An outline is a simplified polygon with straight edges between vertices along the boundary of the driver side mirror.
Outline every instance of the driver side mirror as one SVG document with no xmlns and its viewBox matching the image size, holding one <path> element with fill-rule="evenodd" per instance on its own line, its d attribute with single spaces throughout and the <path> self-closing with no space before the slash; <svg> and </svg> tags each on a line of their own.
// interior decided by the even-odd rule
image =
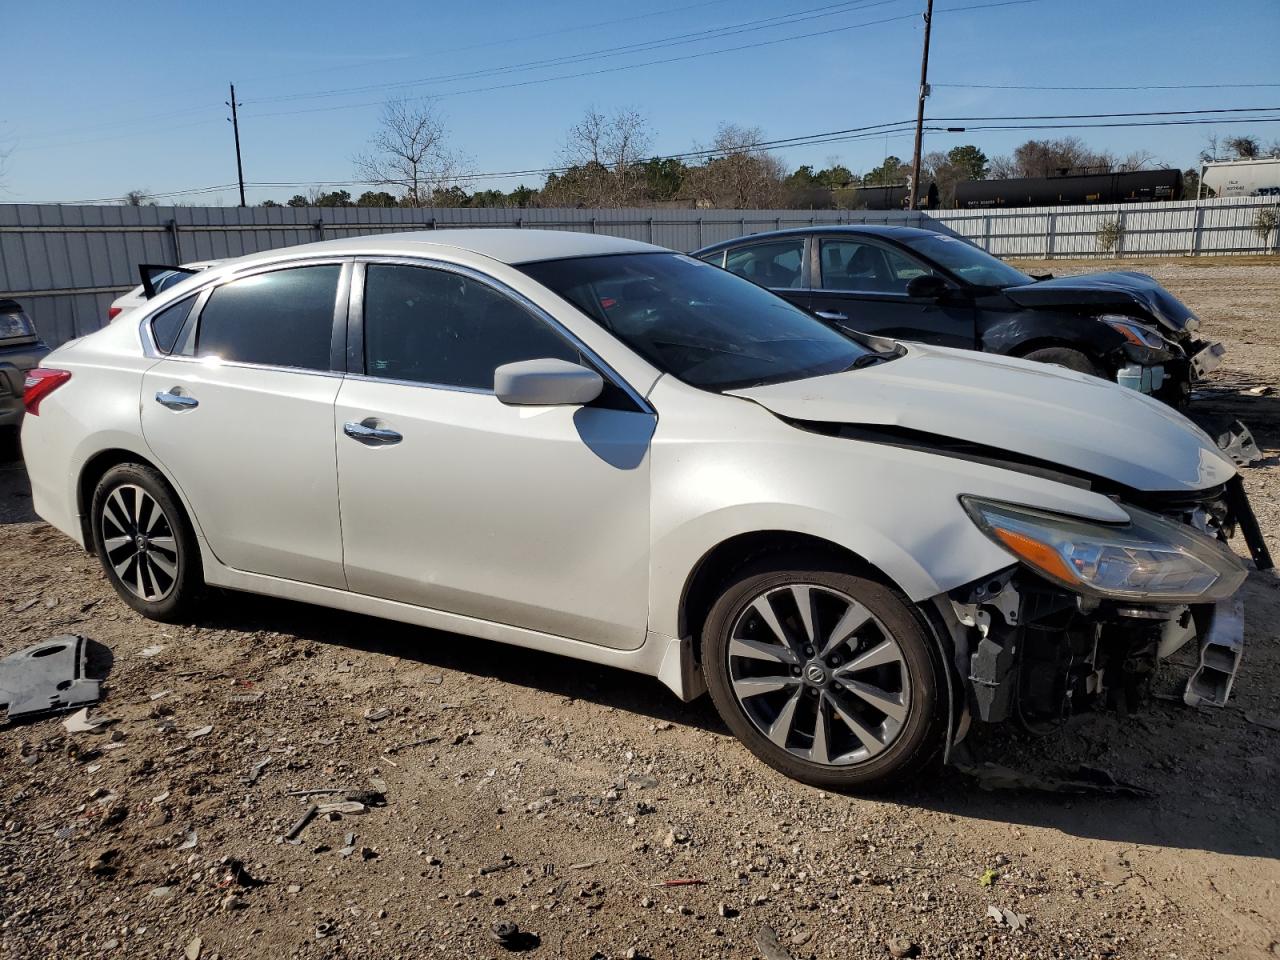
<svg viewBox="0 0 1280 960">
<path fill-rule="evenodd" d="M 911 279 L 906 285 L 906 293 L 910 298 L 940 300 L 949 294 L 952 288 L 946 281 L 936 275 L 928 274 L 922 274 Z"/>
<path fill-rule="evenodd" d="M 546 358 L 509 363 L 496 368 L 494 375 L 494 393 L 502 403 L 510 405 L 535 406 L 583 405 L 596 399 L 603 392 L 604 380 L 596 371 L 563 360 Z"/>
</svg>

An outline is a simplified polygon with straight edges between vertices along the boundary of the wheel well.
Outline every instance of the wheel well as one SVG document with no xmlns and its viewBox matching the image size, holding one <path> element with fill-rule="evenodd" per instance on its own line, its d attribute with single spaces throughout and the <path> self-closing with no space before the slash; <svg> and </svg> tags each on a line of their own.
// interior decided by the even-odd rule
<svg viewBox="0 0 1280 960">
<path fill-rule="evenodd" d="M 1030 353 L 1041 349 L 1054 348 L 1068 349 L 1084 355 L 1101 369 L 1107 369 L 1108 365 L 1096 350 L 1078 342 L 1050 337 L 1043 337 L 1019 344 L 1009 355 L 1022 358 Z"/>
<path fill-rule="evenodd" d="M 86 550 L 92 550 L 93 541 L 90 508 L 95 488 L 107 471 L 122 463 L 135 463 L 155 469 L 155 465 L 135 452 L 122 449 L 109 449 L 96 454 L 87 461 L 81 471 L 77 487 L 77 508 Z"/>
<path fill-rule="evenodd" d="M 816 536 L 785 531 L 758 531 L 735 536 L 717 545 L 701 558 L 688 580 L 682 597 L 678 622 L 680 635 L 692 637 L 695 655 L 699 661 L 702 629 L 708 615 L 726 581 L 741 567 L 765 555 L 803 553 L 812 556 L 816 554 L 829 560 L 833 569 L 847 570 L 890 586 L 897 587 L 884 573 L 850 550 L 840 545 Z"/>
</svg>

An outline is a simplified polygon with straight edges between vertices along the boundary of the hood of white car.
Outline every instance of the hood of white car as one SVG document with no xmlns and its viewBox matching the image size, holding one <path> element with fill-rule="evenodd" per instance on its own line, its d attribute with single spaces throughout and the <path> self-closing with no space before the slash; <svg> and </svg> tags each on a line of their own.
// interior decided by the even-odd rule
<svg viewBox="0 0 1280 960">
<path fill-rule="evenodd" d="M 960 350 L 912 345 L 904 357 L 844 373 L 730 391 L 732 395 L 746 398 L 787 419 L 823 424 L 844 424 L 894 428 L 977 444 L 1105 479 L 1141 491 L 1202 490 L 1225 482 L 1235 475 L 1235 467 L 1206 434 L 1172 408 L 1126 387 L 1055 366 Z"/>
</svg>

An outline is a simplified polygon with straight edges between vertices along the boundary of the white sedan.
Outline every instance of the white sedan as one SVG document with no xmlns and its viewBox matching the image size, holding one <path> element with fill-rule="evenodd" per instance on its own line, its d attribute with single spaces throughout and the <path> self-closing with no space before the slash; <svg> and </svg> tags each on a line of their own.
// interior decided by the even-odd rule
<svg viewBox="0 0 1280 960">
<path fill-rule="evenodd" d="M 38 514 L 96 554 L 124 602 L 152 619 L 195 618 L 204 585 L 276 595 L 442 629 L 455 635 L 515 644 L 652 675 L 687 700 L 708 688 L 726 724 L 762 760 L 807 783 L 859 789 L 895 781 L 956 744 L 973 721 L 1057 723 L 1069 712 L 1120 694 L 1159 657 L 1196 638 L 1207 661 L 1186 689 L 1196 703 L 1224 703 L 1241 649 L 1237 594 L 1247 568 L 1223 543 L 1239 523 L 1260 566 L 1268 562 L 1234 467 L 1202 433 L 1165 405 L 1093 377 L 1026 361 L 841 335 L 750 281 L 642 242 L 566 232 L 461 230 L 335 240 L 226 261 L 159 295 L 136 314 L 57 350 L 28 378 L 23 442 Z"/>
</svg>

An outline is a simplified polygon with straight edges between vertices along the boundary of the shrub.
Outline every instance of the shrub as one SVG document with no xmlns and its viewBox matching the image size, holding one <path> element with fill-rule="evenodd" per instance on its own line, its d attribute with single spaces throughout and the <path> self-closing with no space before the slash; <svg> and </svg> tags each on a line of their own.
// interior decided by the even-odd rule
<svg viewBox="0 0 1280 960">
<path fill-rule="evenodd" d="M 1116 248 L 1125 231 L 1119 218 L 1112 218 L 1101 223 L 1096 233 L 1098 248 L 1104 252 L 1110 252 Z"/>
</svg>

